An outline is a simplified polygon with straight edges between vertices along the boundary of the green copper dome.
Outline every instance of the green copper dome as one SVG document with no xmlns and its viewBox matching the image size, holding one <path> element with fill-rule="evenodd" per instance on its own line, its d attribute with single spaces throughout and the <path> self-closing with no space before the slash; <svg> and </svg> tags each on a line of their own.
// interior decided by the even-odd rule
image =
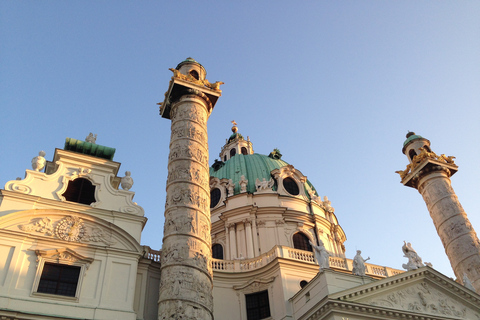
<svg viewBox="0 0 480 320">
<path fill-rule="evenodd" d="M 273 159 L 265 155 L 257 154 L 244 155 L 242 154 L 238 154 L 227 160 L 216 172 L 213 167 L 210 167 L 210 176 L 222 179 L 224 178 L 231 179 L 235 184 L 234 194 L 240 194 L 240 187 L 239 182 L 243 174 L 248 181 L 247 188 L 247 193 L 254 193 L 256 190 L 255 184 L 257 177 L 261 182 L 264 178 L 268 181 L 271 177 L 270 173 L 272 170 L 281 168 L 288 165 L 288 163 L 280 159 Z M 309 187 L 315 190 L 315 189 L 308 180 Z M 276 190 L 276 184 L 273 189 Z"/>
<path fill-rule="evenodd" d="M 410 141 L 418 139 L 424 139 L 423 137 L 412 132 L 412 134 L 408 136 L 404 143 L 403 142 L 403 146 L 406 146 Z"/>
</svg>

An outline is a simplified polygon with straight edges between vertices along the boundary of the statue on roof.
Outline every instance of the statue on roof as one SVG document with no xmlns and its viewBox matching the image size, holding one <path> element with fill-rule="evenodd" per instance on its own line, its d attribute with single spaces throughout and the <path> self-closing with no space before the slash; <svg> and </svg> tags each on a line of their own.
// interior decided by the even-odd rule
<svg viewBox="0 0 480 320">
<path fill-rule="evenodd" d="M 402 250 L 404 254 L 404 257 L 408 258 L 408 263 L 406 264 L 402 264 L 402 267 L 408 271 L 415 270 L 419 268 L 424 266 L 422 259 L 416 252 L 413 248 L 411 244 L 412 243 L 406 243 L 404 240 L 404 245 L 402 246 Z"/>
<path fill-rule="evenodd" d="M 90 132 L 88 136 L 85 139 L 85 141 L 91 143 L 95 144 L 96 143 L 97 135 L 96 133 L 94 136 L 94 134 Z"/>
<path fill-rule="evenodd" d="M 267 156 L 273 159 L 277 160 L 281 159 L 282 155 L 279 149 L 277 148 L 276 148 Z"/>
<path fill-rule="evenodd" d="M 46 154 L 43 150 L 39 152 L 38 156 L 34 157 L 31 161 L 32 169 L 36 171 L 40 171 L 44 168 L 46 163 L 46 159 L 44 157 Z"/>
<path fill-rule="evenodd" d="M 355 275 L 364 276 L 366 271 L 366 269 L 365 262 L 371 258 L 369 256 L 367 259 L 363 259 L 363 258 L 361 255 L 361 250 L 357 250 L 357 253 L 353 259 L 352 264 L 353 264 L 352 273 Z"/>
<path fill-rule="evenodd" d="M 228 183 L 226 186 L 228 191 L 228 196 L 233 196 L 234 194 L 234 192 L 235 184 L 231 178 L 230 180 L 229 178 Z"/>
<path fill-rule="evenodd" d="M 271 177 L 269 181 L 267 181 L 264 177 L 261 182 L 258 177 L 255 182 L 256 190 L 256 191 L 272 189 L 273 186 L 275 181 Z"/>
<path fill-rule="evenodd" d="M 244 177 L 246 176 L 242 175 L 239 182 L 240 188 L 240 193 L 244 193 L 247 192 L 247 188 L 248 180 Z"/>
<path fill-rule="evenodd" d="M 310 245 L 311 245 L 314 250 L 314 256 L 316 261 L 319 266 L 321 272 L 324 269 L 328 269 L 329 267 L 329 257 L 330 255 L 326 249 L 322 240 L 318 239 L 319 243 L 319 246 L 315 245 L 309 240 Z"/>
</svg>

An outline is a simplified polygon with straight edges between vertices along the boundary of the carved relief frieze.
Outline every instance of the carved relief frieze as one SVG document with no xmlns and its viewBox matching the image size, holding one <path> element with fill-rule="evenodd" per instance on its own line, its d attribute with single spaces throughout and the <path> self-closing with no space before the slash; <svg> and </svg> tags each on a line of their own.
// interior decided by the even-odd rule
<svg viewBox="0 0 480 320">
<path fill-rule="evenodd" d="M 70 242 L 102 242 L 108 246 L 110 246 L 116 243 L 112 238 L 111 234 L 102 228 L 94 226 L 87 226 L 81 218 L 74 216 L 67 216 L 55 221 L 49 217 L 41 217 L 32 219 L 28 224 L 17 225 L 20 230 L 30 233 L 38 233 L 47 236 Z"/>
<path fill-rule="evenodd" d="M 201 210 L 208 210 L 209 206 L 208 195 L 203 192 L 193 191 L 187 187 L 176 187 L 173 191 L 168 193 L 167 196 L 166 206 L 194 206 Z"/>
<path fill-rule="evenodd" d="M 202 128 L 194 125 L 190 123 L 186 123 L 188 124 L 172 128 L 172 139 L 187 138 L 195 140 L 203 144 L 207 143 L 207 139 L 205 130 Z"/>
<path fill-rule="evenodd" d="M 184 164 L 175 165 L 171 164 L 173 165 L 169 169 L 167 181 L 167 185 L 174 181 L 179 181 L 194 182 L 198 184 L 208 190 L 208 175 L 202 174 L 202 170 L 198 169 L 193 166 L 189 166 Z"/>
<path fill-rule="evenodd" d="M 164 234 L 181 233 L 189 233 L 196 234 L 197 230 L 195 215 L 194 211 L 192 215 L 188 211 L 178 215 L 176 210 L 174 211 L 170 211 L 167 213 L 168 217 L 164 226 Z"/>
<path fill-rule="evenodd" d="M 204 165 L 207 165 L 208 159 L 208 153 L 205 151 L 197 147 L 193 144 L 177 144 L 171 148 L 169 159 L 170 161 L 175 160 L 181 158 L 192 159 Z"/>
<path fill-rule="evenodd" d="M 186 108 L 182 108 L 182 106 L 177 106 L 179 107 L 173 108 L 170 112 L 170 116 L 172 120 L 172 121 L 183 120 L 194 121 L 199 123 L 203 125 L 205 125 L 207 119 L 206 112 L 203 108 L 197 107 L 193 105 L 190 105 Z"/>
<path fill-rule="evenodd" d="M 366 303 L 377 306 L 385 307 L 430 314 L 467 319 L 475 319 L 480 316 L 469 309 L 464 305 L 430 286 L 425 282 L 403 289 L 391 293 L 382 297 L 377 297 L 366 301 Z"/>
</svg>

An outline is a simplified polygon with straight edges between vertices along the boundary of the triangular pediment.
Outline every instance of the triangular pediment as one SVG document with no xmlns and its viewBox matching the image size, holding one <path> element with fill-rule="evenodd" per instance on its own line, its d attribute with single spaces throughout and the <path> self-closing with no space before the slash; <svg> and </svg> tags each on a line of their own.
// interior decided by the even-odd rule
<svg viewBox="0 0 480 320">
<path fill-rule="evenodd" d="M 480 295 L 468 289 L 430 267 L 424 267 L 417 270 L 404 273 L 330 295 L 329 299 L 356 303 L 375 307 L 391 309 L 417 314 L 422 314 L 438 317 L 442 319 L 480 319 Z"/>
</svg>

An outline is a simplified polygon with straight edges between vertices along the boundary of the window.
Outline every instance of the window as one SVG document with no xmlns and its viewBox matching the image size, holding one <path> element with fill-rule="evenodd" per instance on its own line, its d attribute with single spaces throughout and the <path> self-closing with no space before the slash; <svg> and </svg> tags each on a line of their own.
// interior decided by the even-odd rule
<svg viewBox="0 0 480 320">
<path fill-rule="evenodd" d="M 220 189 L 216 188 L 212 190 L 211 190 L 210 194 L 211 198 L 210 208 L 213 208 L 217 206 L 219 202 L 221 197 L 221 193 Z"/>
<path fill-rule="evenodd" d="M 312 246 L 310 245 L 309 240 L 303 233 L 298 232 L 293 235 L 293 244 L 295 249 L 298 249 L 313 252 Z"/>
<path fill-rule="evenodd" d="M 224 259 L 223 252 L 223 248 L 221 244 L 214 244 L 212 247 L 212 257 L 215 259 Z"/>
<path fill-rule="evenodd" d="M 261 292 L 250 294 L 245 295 L 246 299 L 247 320 L 252 320 L 263 319 L 267 318 L 271 316 L 270 311 L 268 295 L 268 290 Z"/>
<path fill-rule="evenodd" d="M 63 195 L 67 201 L 75 202 L 88 205 L 96 201 L 95 198 L 95 186 L 88 180 L 84 178 L 78 178 L 72 181 L 69 181 L 68 186 L 66 190 Z"/>
<path fill-rule="evenodd" d="M 244 155 L 248 155 L 248 151 L 247 151 L 246 147 L 242 147 L 241 149 L 241 153 Z"/>
<path fill-rule="evenodd" d="M 53 294 L 74 297 L 76 296 L 77 286 L 79 278 L 81 267 L 77 266 L 66 265 L 46 262 L 43 268 L 38 287 L 37 292 L 42 293 Z"/>
<path fill-rule="evenodd" d="M 236 149 L 234 148 L 230 150 L 230 157 L 232 157 L 236 155 Z"/>
<path fill-rule="evenodd" d="M 199 80 L 199 75 L 197 71 L 196 70 L 192 70 L 189 72 L 191 76 L 197 80 Z"/>
<path fill-rule="evenodd" d="M 415 150 L 413 149 L 412 148 L 409 152 L 410 159 L 413 160 L 414 156 L 415 156 L 417 155 Z"/>
<path fill-rule="evenodd" d="M 283 185 L 286 191 L 292 195 L 298 195 L 299 193 L 299 189 L 298 185 L 295 180 L 289 177 L 288 177 L 284 179 L 283 180 Z"/>
</svg>

